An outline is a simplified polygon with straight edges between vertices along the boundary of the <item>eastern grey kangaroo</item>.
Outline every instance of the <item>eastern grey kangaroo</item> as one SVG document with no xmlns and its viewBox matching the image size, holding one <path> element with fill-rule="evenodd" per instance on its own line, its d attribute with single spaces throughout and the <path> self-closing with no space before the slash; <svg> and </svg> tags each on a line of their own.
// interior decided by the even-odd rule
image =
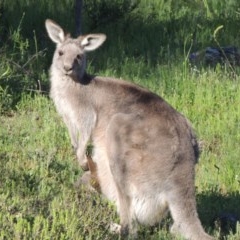
<svg viewBox="0 0 240 240">
<path fill-rule="evenodd" d="M 194 133 L 187 119 L 173 108 L 159 96 L 141 87 L 129 82 L 118 79 L 103 77 L 91 76 L 86 73 L 86 52 L 97 49 L 106 39 L 105 34 L 91 34 L 72 38 L 64 33 L 63 29 L 52 20 L 46 20 L 46 29 L 51 40 L 57 44 L 50 71 L 51 89 L 50 95 L 54 102 L 58 111 L 68 128 L 72 144 L 76 151 L 77 157 L 82 167 L 87 171 L 87 159 L 85 155 L 86 146 L 90 140 L 93 145 L 92 161 L 96 164 L 98 181 L 102 194 L 116 204 L 120 217 L 119 234 L 137 236 L 137 224 L 153 225 L 161 220 L 169 210 L 174 221 L 172 232 L 180 234 L 187 239 L 196 240 L 209 240 L 213 238 L 206 234 L 199 220 L 196 208 L 194 179 L 195 175 L 194 167 L 198 159 L 198 144 Z"/>
</svg>

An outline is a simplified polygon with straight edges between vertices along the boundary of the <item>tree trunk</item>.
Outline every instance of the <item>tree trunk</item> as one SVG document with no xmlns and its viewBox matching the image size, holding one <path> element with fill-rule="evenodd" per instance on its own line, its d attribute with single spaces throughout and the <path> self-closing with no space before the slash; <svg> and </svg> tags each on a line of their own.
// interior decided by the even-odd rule
<svg viewBox="0 0 240 240">
<path fill-rule="evenodd" d="M 75 0 L 75 28 L 76 26 L 75 32 L 76 36 L 79 36 L 82 32 L 82 12 L 83 4 L 83 0 Z"/>
</svg>

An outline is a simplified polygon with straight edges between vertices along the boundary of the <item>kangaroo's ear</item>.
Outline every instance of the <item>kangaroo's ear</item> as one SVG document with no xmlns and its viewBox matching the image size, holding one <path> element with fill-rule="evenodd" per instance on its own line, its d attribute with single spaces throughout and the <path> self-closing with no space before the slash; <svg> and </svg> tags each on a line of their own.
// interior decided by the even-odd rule
<svg viewBox="0 0 240 240">
<path fill-rule="evenodd" d="M 45 22 L 45 26 L 48 34 L 51 40 L 57 44 L 62 43 L 65 39 L 65 35 L 63 29 L 57 24 L 53 21 L 49 19 L 48 18 Z"/>
<path fill-rule="evenodd" d="M 96 49 L 101 46 L 106 39 L 106 35 L 104 34 L 88 34 L 90 35 L 81 36 L 81 45 L 84 49 L 86 51 L 92 51 Z"/>
</svg>

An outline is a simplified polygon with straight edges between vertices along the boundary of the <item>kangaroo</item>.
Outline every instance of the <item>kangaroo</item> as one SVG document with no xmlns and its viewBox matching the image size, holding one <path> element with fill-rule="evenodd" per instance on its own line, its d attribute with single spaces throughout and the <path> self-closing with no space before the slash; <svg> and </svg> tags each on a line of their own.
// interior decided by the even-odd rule
<svg viewBox="0 0 240 240">
<path fill-rule="evenodd" d="M 68 129 L 73 146 L 80 164 L 84 169 L 88 169 L 88 161 L 85 153 L 87 144 L 91 142 L 93 146 L 92 160 L 95 165 L 94 173 L 100 187 L 101 193 L 111 201 L 115 203 L 120 217 L 119 234 L 137 236 L 137 224 L 153 225 L 162 220 L 169 210 L 174 222 L 171 229 L 173 233 L 181 234 L 184 238 L 194 240 L 208 240 L 213 239 L 204 230 L 199 220 L 196 208 L 194 179 L 195 175 L 194 167 L 198 160 L 198 143 L 188 120 L 159 96 L 142 87 L 126 81 L 118 79 L 87 75 L 86 70 L 86 53 L 94 50 L 101 46 L 106 39 L 105 34 L 90 34 L 72 38 L 57 24 L 53 21 L 48 19 L 45 24 L 50 39 L 57 45 L 50 70 L 50 76 L 51 86 L 50 95 L 54 102 L 58 112 L 62 117 Z"/>
</svg>

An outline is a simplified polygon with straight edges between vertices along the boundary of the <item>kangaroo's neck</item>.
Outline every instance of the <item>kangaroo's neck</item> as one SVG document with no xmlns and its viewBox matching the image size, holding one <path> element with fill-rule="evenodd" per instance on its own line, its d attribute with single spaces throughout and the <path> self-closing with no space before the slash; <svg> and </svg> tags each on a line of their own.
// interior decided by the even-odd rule
<svg viewBox="0 0 240 240">
<path fill-rule="evenodd" d="M 83 75 L 78 81 L 79 83 L 83 85 L 85 85 L 90 84 L 94 77 L 95 76 L 92 76 L 88 74 L 87 74 L 85 71 Z"/>
</svg>

